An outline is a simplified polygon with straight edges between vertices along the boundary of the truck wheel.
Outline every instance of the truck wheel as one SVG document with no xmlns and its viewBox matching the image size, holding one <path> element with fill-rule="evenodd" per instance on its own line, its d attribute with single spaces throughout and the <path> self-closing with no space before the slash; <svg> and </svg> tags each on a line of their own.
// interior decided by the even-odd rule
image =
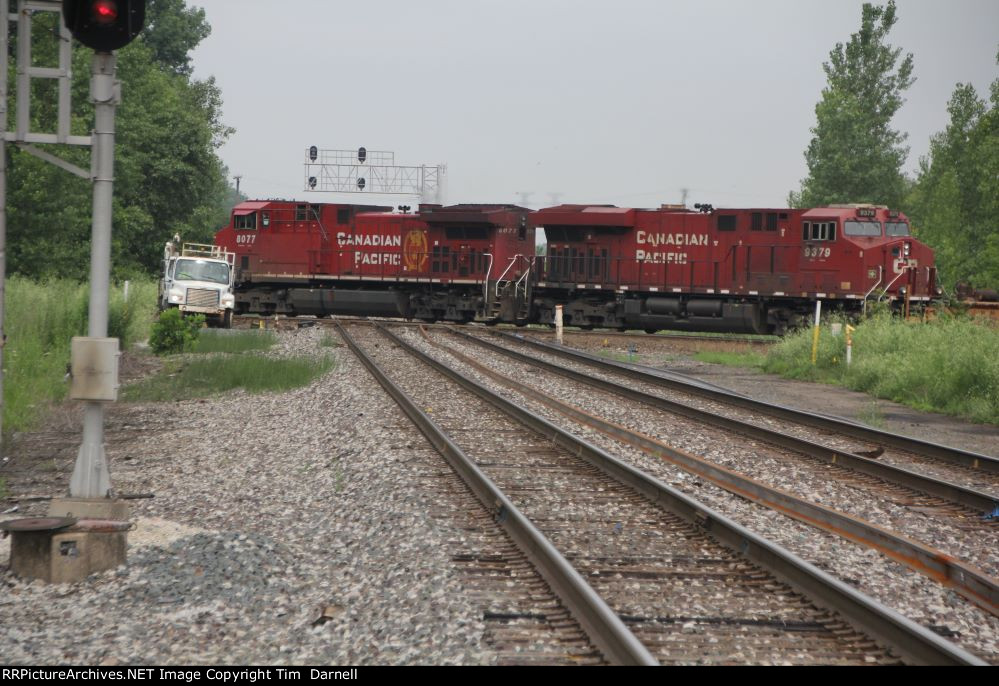
<svg viewBox="0 0 999 686">
<path fill-rule="evenodd" d="M 232 309 L 227 309 L 224 314 L 221 321 L 221 327 L 225 329 L 231 329 L 232 325 Z"/>
</svg>

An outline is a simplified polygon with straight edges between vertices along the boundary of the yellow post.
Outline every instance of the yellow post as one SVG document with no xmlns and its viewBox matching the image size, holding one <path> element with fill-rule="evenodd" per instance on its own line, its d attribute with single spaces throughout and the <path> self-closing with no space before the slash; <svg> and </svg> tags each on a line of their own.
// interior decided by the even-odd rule
<svg viewBox="0 0 999 686">
<path fill-rule="evenodd" d="M 813 335 L 812 358 L 812 363 L 814 366 L 817 362 L 817 357 L 819 338 L 820 315 L 821 311 L 821 301 L 817 299 L 816 306 Z"/>
<path fill-rule="evenodd" d="M 846 365 L 850 366 L 852 359 L 852 334 L 856 329 L 848 324 L 846 326 Z"/>
</svg>

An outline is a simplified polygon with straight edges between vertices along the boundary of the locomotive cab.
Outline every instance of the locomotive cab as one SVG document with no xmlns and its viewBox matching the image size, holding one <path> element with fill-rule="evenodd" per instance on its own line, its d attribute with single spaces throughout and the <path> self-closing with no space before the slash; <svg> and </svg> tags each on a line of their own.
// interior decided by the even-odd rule
<svg viewBox="0 0 999 686">
<path fill-rule="evenodd" d="M 834 205 L 807 211 L 802 216 L 802 247 L 800 267 L 803 289 L 815 293 L 815 297 L 866 301 L 873 297 L 886 298 L 891 302 L 914 300 L 924 302 L 934 297 L 936 286 L 936 271 L 933 267 L 933 251 L 912 237 L 908 219 L 901 213 L 882 206 L 864 205 Z"/>
</svg>

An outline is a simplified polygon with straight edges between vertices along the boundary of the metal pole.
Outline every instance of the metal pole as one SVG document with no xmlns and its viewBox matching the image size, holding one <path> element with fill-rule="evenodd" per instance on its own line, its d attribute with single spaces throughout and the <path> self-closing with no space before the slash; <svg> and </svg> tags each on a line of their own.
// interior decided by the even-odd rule
<svg viewBox="0 0 999 686">
<path fill-rule="evenodd" d="M 563 344 L 563 305 L 556 305 L 555 310 L 554 320 L 556 331 L 557 342 L 561 345 Z"/>
<path fill-rule="evenodd" d="M 813 334 L 813 340 L 811 360 L 814 366 L 817 362 L 817 357 L 820 329 L 821 300 L 817 300 L 816 304 L 814 325 Z"/>
<path fill-rule="evenodd" d="M 114 160 L 116 96 L 114 78 L 116 59 L 112 53 L 94 53 L 92 64 L 91 96 L 95 104 L 95 124 L 92 153 L 94 157 L 93 219 L 88 336 L 102 339 L 107 336 L 110 282 L 111 233 Z M 104 406 L 101 402 L 86 401 L 83 440 L 70 484 L 70 496 L 77 498 L 107 498 L 111 489 L 110 475 L 106 461 L 104 443 Z"/>
<path fill-rule="evenodd" d="M 8 0 L 0 0 L 0 50 L 0 99 L 0 153 L 0 460 L 4 455 L 3 432 L 4 392 L 3 355 L 6 342 L 5 325 L 6 261 L 6 153 L 7 149 L 6 134 L 8 123 L 7 105 L 8 95 L 9 5 Z"/>
<path fill-rule="evenodd" d="M 7 145 L 5 140 L 0 140 L 0 460 L 4 455 L 3 431 L 4 393 L 3 355 L 6 342 L 5 323 L 6 263 L 6 157 Z M 0 115 L 6 120 L 6 89 L 4 86 L 0 91 Z M 6 1 L 0 4 L 0 10 L 6 11 Z M 7 28 L 6 21 L 0 27 L 3 31 Z M 6 67 L 4 67 L 4 78 L 6 75 Z M 4 132 L 0 131 L 0 137 Z"/>
</svg>

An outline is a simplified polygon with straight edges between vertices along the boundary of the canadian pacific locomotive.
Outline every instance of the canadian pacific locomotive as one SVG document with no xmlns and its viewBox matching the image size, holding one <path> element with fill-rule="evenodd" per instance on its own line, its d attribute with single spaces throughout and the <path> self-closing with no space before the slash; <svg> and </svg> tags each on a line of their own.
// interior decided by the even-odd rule
<svg viewBox="0 0 999 686">
<path fill-rule="evenodd" d="M 304 315 L 365 315 L 465 322 L 553 323 L 556 306 L 562 305 L 567 326 L 780 333 L 808 314 L 817 298 L 853 312 L 874 296 L 894 302 L 926 302 L 937 295 L 933 251 L 913 238 L 905 215 L 880 206 L 847 205 L 805 209 L 724 209 L 665 206 L 653 210 L 570 204 L 534 211 L 511 205 L 421 205 L 415 213 L 395 212 L 389 207 L 276 201 L 243 202 L 234 209 L 230 224 L 216 234 L 216 245 L 235 253 L 237 313 Z M 547 243 L 545 255 L 535 255 L 536 230 L 543 229 Z"/>
</svg>

